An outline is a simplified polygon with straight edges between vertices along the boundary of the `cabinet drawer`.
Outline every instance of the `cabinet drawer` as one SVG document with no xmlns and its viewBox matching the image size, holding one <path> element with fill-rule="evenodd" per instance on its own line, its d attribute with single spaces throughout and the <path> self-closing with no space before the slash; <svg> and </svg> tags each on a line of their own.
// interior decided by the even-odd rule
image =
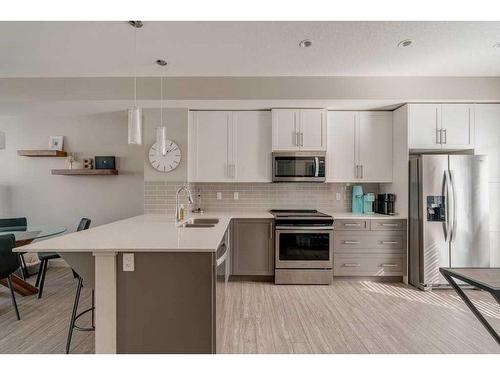
<svg viewBox="0 0 500 375">
<path fill-rule="evenodd" d="M 334 252 L 348 252 L 364 249 L 370 252 L 384 251 L 401 253 L 405 247 L 403 232 L 386 233 L 362 232 L 349 232 L 345 231 L 345 232 L 336 233 L 334 237 Z"/>
<path fill-rule="evenodd" d="M 367 220 L 335 220 L 334 224 L 335 230 L 349 230 L 353 231 L 356 230 L 369 230 L 370 228 L 370 222 Z"/>
<path fill-rule="evenodd" d="M 404 255 L 400 254 L 335 254 L 334 259 L 334 276 L 403 276 L 403 269 Z"/>
<path fill-rule="evenodd" d="M 405 222 L 405 220 L 372 220 L 371 223 L 371 230 L 374 231 L 401 231 L 406 229 Z"/>
</svg>

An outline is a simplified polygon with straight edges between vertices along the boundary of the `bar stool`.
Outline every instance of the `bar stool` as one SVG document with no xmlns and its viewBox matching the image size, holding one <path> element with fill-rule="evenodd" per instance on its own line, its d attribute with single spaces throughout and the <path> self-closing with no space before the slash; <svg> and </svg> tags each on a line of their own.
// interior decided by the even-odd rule
<svg viewBox="0 0 500 375">
<path fill-rule="evenodd" d="M 74 330 L 81 331 L 95 331 L 94 312 L 95 311 L 94 290 L 95 264 L 93 255 L 89 253 L 60 253 L 61 257 L 73 268 L 73 273 L 78 281 L 76 293 L 71 316 L 66 345 L 66 354 L 69 354 Z M 90 307 L 78 313 L 81 292 L 83 288 L 92 288 L 92 298 Z M 78 319 L 87 313 L 91 313 L 91 321 L 90 326 L 84 327 L 78 325 Z"/>
<path fill-rule="evenodd" d="M 16 228 L 16 230 L 27 230 L 27 217 L 20 217 L 18 218 L 10 218 L 0 219 L 0 232 L 4 231 L 8 231 L 12 229 L 12 228 Z M 16 254 L 19 259 L 20 263 L 21 275 L 24 280 L 30 276 L 31 276 L 28 271 L 28 268 L 25 261 L 24 256 L 25 252 L 21 252 Z"/>
<path fill-rule="evenodd" d="M 42 297 L 44 285 L 45 275 L 46 277 L 47 268 L 49 260 L 54 259 L 60 258 L 59 254 L 55 252 L 42 252 L 38 254 L 40 260 L 40 264 L 35 286 L 39 288 L 38 296 L 39 300 Z M 87 218 L 82 218 L 79 223 L 77 228 L 77 232 L 80 231 L 85 230 L 89 228 L 91 223 L 91 220 Z"/>
</svg>

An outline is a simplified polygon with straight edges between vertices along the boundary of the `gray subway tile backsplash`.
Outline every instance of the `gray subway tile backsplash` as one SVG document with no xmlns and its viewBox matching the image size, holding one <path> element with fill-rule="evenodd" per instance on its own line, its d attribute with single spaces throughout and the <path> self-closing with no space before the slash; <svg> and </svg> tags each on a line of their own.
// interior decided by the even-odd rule
<svg viewBox="0 0 500 375">
<path fill-rule="evenodd" d="M 277 209 L 284 208 L 307 208 L 342 212 L 351 210 L 351 185 L 338 183 L 221 183 L 189 183 L 195 203 L 190 209 L 199 206 L 207 211 L 265 210 L 273 208 Z M 175 195 L 178 188 L 182 186 L 183 182 L 171 182 L 145 181 L 145 190 L 144 209 L 145 213 L 163 214 L 174 215 L 175 209 Z M 378 193 L 379 189 L 379 184 L 363 184 L 364 191 Z M 181 202 L 187 207 L 187 196 L 182 192 Z M 217 201 L 217 192 L 222 193 L 222 199 Z M 239 200 L 234 200 L 234 192 L 238 192 Z M 340 200 L 337 200 L 337 192 L 340 196 Z"/>
</svg>

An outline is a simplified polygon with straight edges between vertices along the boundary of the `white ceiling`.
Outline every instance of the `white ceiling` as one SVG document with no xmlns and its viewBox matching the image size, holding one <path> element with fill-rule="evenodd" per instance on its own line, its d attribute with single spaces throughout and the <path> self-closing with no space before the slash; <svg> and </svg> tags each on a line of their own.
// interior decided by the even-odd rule
<svg viewBox="0 0 500 375">
<path fill-rule="evenodd" d="M 143 28 L 138 31 L 138 74 L 142 76 L 155 76 L 164 74 L 170 76 L 432 76 L 500 76 L 500 48 L 493 48 L 494 44 L 500 42 L 500 22 L 145 22 Z M 66 77 L 89 76 L 128 76 L 133 74 L 133 28 L 126 22 L 0 22 L 0 77 Z M 313 47 L 307 49 L 299 48 L 297 43 L 306 37 L 314 41 Z M 415 43 L 407 48 L 397 48 L 398 41 L 411 38 Z M 165 58 L 170 64 L 165 68 L 159 68 L 153 62 L 158 58 Z"/>
</svg>

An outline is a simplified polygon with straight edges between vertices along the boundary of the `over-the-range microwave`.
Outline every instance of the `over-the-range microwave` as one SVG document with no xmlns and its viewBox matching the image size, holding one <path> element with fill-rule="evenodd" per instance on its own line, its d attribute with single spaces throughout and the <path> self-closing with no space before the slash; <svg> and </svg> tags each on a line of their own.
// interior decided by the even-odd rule
<svg viewBox="0 0 500 375">
<path fill-rule="evenodd" d="M 325 167 L 326 152 L 318 151 L 311 152 L 307 151 L 287 152 L 273 152 L 272 159 L 273 182 L 326 182 Z"/>
</svg>

